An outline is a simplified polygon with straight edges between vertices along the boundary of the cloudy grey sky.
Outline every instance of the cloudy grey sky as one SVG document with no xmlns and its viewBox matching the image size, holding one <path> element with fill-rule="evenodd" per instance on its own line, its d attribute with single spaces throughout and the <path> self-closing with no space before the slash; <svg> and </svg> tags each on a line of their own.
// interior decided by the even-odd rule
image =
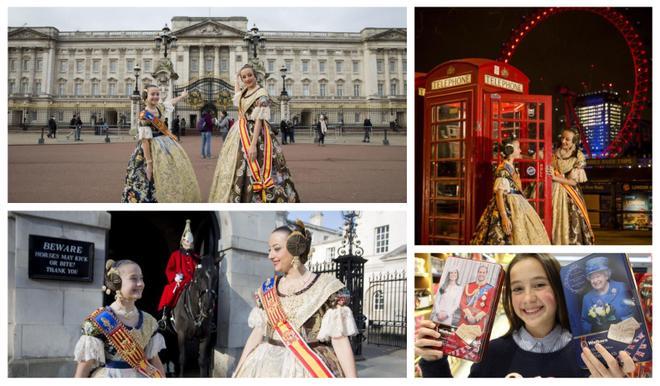
<svg viewBox="0 0 660 386">
<path fill-rule="evenodd" d="M 357 32 L 366 27 L 406 27 L 406 8 L 311 8 L 289 7 L 265 8 L 248 7 L 216 8 L 189 7 L 181 8 L 133 8 L 121 7 L 107 8 L 103 7 L 87 8 L 55 7 L 51 8 L 39 7 L 20 8 L 11 6 L 8 10 L 8 23 L 9 27 L 30 26 L 53 26 L 61 31 L 90 30 L 159 30 L 175 16 L 212 16 L 216 17 L 243 16 L 247 17 L 249 27 L 256 23 L 259 29 L 269 31 L 320 31 Z"/>
</svg>

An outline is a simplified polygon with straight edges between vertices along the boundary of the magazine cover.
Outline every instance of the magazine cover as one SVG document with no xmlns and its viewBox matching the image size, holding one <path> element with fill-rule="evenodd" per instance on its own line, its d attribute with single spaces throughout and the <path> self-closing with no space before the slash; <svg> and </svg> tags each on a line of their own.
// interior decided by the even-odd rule
<svg viewBox="0 0 660 386">
<path fill-rule="evenodd" d="M 481 360 L 489 339 L 495 312 L 500 295 L 504 273 L 500 264 L 454 257 L 449 257 L 446 262 L 440 280 L 440 285 L 435 297 L 433 310 L 430 319 L 437 324 L 437 330 L 441 335 L 440 339 L 443 343 L 443 352 L 448 355 L 476 362 Z"/>
<path fill-rule="evenodd" d="M 635 282 L 627 256 L 623 254 L 593 254 L 561 268 L 561 275 L 574 342 L 582 347 L 588 347 L 598 358 L 602 357 L 594 347 L 598 342 L 607 349 L 615 358 L 620 351 L 627 351 L 636 362 L 644 362 L 652 360 L 651 343 Z M 578 349 L 578 359 L 584 368 L 585 366 L 581 359 Z"/>
</svg>

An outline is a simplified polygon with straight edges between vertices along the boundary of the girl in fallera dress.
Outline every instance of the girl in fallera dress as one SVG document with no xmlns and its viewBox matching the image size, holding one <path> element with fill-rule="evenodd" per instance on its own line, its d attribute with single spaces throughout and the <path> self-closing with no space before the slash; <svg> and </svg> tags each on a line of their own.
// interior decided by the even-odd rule
<svg viewBox="0 0 660 386">
<path fill-rule="evenodd" d="M 545 229 L 540 218 L 532 206 L 527 200 L 523 193 L 520 177 L 514 165 L 514 160 L 521 157 L 520 142 L 514 138 L 509 138 L 502 143 L 501 150 L 505 160 L 497 168 L 495 172 L 495 180 L 493 188 L 493 197 L 484 211 L 474 233 L 471 244 L 480 245 L 542 245 L 551 244 Z"/>
<path fill-rule="evenodd" d="M 255 70 L 251 65 L 245 64 L 237 75 L 235 85 L 234 105 L 238 107 L 238 118 L 229 132 L 223 144 L 216 167 L 208 202 L 299 202 L 300 199 L 294 185 L 280 145 L 268 121 L 270 117 L 270 99 L 265 89 L 258 85 Z"/>
<path fill-rule="evenodd" d="M 602 363 L 589 349 L 584 348 L 580 354 L 588 369 L 581 368 L 577 358 L 576 345 L 572 344 L 572 336 L 561 283 L 559 262 L 552 256 L 540 254 L 517 254 L 508 266 L 504 280 L 503 305 L 509 324 L 509 331 L 503 336 L 490 341 L 482 361 L 471 366 L 469 377 L 625 377 L 635 369 L 635 363 L 629 354 L 623 350 L 617 359 L 598 343 L 596 348 L 603 358 Z M 424 377 L 452 377 L 447 359 L 442 350 L 442 343 L 439 339 L 440 333 L 435 330 L 435 322 L 424 320 L 419 323 L 415 337 L 415 354 L 421 358 L 419 365 Z"/>
<path fill-rule="evenodd" d="M 136 263 L 130 260 L 121 260 L 117 262 L 109 259 L 106 264 L 105 284 L 104 288 L 107 294 L 115 293 L 115 301 L 107 307 L 101 307 L 88 316 L 82 323 L 82 335 L 75 347 L 74 358 L 77 362 L 75 377 L 164 377 L 165 371 L 157 353 L 166 348 L 164 338 L 157 331 L 158 326 L 155 318 L 137 308 L 135 302 L 141 298 L 145 286 L 141 269 Z M 110 328 L 117 325 L 117 331 Z"/>
<path fill-rule="evenodd" d="M 122 197 L 122 203 L 148 203 L 163 202 L 177 203 L 200 202 L 201 198 L 199 187 L 192 165 L 185 151 L 177 141 L 176 137 L 170 132 L 164 122 L 165 116 L 174 110 L 174 104 L 188 95 L 187 89 L 180 96 L 160 104 L 160 91 L 157 85 L 147 85 L 141 94 L 146 106 L 140 114 L 137 135 L 138 143 L 129 160 Z"/>
<path fill-rule="evenodd" d="M 352 312 L 348 306 L 350 297 L 343 284 L 331 274 L 315 274 L 305 268 L 311 245 L 311 233 L 305 229 L 304 224 L 298 221 L 293 227 L 284 226 L 276 229 L 270 235 L 268 257 L 273 264 L 275 270 L 283 275 L 265 281 L 257 292 L 257 306 L 251 310 L 247 324 L 253 329 L 246 343 L 233 377 L 278 377 L 293 378 L 324 377 L 357 377 L 356 368 L 349 337 L 358 333 Z M 297 344 L 289 346 L 293 341 Z"/>
<path fill-rule="evenodd" d="M 561 132 L 560 146 L 553 154 L 552 165 L 548 167 L 548 174 L 552 176 L 553 227 L 552 232 L 552 243 L 558 245 L 593 245 L 595 240 L 589 219 L 587 210 L 579 184 L 586 182 L 587 178 L 585 171 L 586 162 L 584 154 L 578 149 L 579 135 L 574 129 L 566 129 Z"/>
</svg>

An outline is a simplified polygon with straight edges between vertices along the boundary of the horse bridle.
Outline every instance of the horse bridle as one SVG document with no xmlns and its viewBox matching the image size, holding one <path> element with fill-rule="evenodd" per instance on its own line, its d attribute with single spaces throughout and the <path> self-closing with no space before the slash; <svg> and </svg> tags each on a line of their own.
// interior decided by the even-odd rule
<svg viewBox="0 0 660 386">
<path fill-rule="evenodd" d="M 197 315 L 193 314 L 191 301 L 189 291 L 186 291 L 184 304 L 184 308 L 188 317 L 194 321 L 195 328 L 200 328 L 207 318 L 212 315 L 215 304 L 215 300 L 217 297 L 216 290 L 207 288 L 198 293 L 197 311 L 198 310 Z M 203 309 L 202 299 L 210 292 L 212 299 L 209 309 Z M 211 277 L 209 273 L 205 271 L 205 275 L 210 283 Z M 197 283 L 197 276 L 195 275 L 191 284 Z"/>
</svg>

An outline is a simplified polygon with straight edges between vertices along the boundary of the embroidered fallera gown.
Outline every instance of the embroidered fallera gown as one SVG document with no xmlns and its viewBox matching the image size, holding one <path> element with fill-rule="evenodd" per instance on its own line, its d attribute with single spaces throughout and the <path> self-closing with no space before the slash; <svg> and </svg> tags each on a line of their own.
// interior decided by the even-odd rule
<svg viewBox="0 0 660 386">
<path fill-rule="evenodd" d="M 343 377 L 344 374 L 331 343 L 332 338 L 348 337 L 357 334 L 357 328 L 350 308 L 345 305 L 348 295 L 343 283 L 330 274 L 320 274 L 305 288 L 291 295 L 285 296 L 278 292 L 283 309 L 289 321 L 311 348 L 321 359 L 336 377 Z M 310 377 L 309 373 L 290 350 L 283 345 L 279 337 L 270 325 L 263 305 L 259 304 L 251 310 L 247 324 L 254 329 L 260 329 L 263 333 L 263 341 L 248 354 L 240 367 L 235 370 L 234 377 L 280 377 L 289 378 Z"/>
<path fill-rule="evenodd" d="M 136 370 L 127 365 L 117 351 L 108 341 L 104 334 L 90 321 L 86 319 L 81 325 L 82 334 L 75 347 L 73 358 L 77 361 L 95 360 L 97 366 L 91 373 L 91 377 L 127 378 L 134 377 L 145 377 Z M 162 335 L 157 332 L 157 321 L 149 314 L 139 310 L 139 319 L 135 326 L 126 326 L 129 333 L 144 351 L 147 359 L 154 358 L 162 350 L 166 348 L 165 341 Z"/>
<path fill-rule="evenodd" d="M 475 245 L 546 245 L 550 242 L 544 226 L 539 216 L 523 194 L 519 176 L 512 165 L 504 162 L 495 170 L 495 182 L 493 188 L 493 196 L 480 219 L 470 244 Z M 505 234 L 496 201 L 496 194 L 498 190 L 503 191 L 504 206 L 512 226 L 512 230 L 510 235 Z"/>
<path fill-rule="evenodd" d="M 587 177 L 584 169 L 586 165 L 586 161 L 583 153 L 579 150 L 575 152 L 570 156 L 566 158 L 561 157 L 559 148 L 553 155 L 553 166 L 564 178 L 569 178 L 578 183 L 573 189 L 576 193 L 576 196 L 571 196 L 561 183 L 553 181 L 552 186 L 553 218 L 553 227 L 552 238 L 553 244 L 560 245 L 590 245 L 594 244 L 594 235 L 588 219 L 579 207 L 586 208 L 586 205 L 580 189 L 579 184 L 587 181 Z"/>
<path fill-rule="evenodd" d="M 256 90 L 244 90 L 234 95 L 234 104 L 239 110 L 239 117 L 231 128 L 222 147 L 215 171 L 208 202 L 301 202 L 296 190 L 284 157 L 281 146 L 267 122 L 270 117 L 270 99 L 266 91 L 259 86 Z M 261 181 L 255 181 L 253 170 L 247 159 L 247 148 L 244 142 L 246 138 L 241 138 L 241 122 L 240 116 L 246 117 L 243 133 L 251 142 L 255 121 L 259 119 L 264 120 L 264 126 L 258 136 L 256 163 L 252 166 L 264 174 Z M 271 186 L 262 189 L 260 185 L 269 177 L 272 182 Z M 266 172 L 264 162 L 266 153 L 266 160 L 271 162 L 270 173 Z M 268 142 L 264 137 L 264 132 L 271 138 Z"/>
<path fill-rule="evenodd" d="M 149 121 L 139 120 L 138 135 L 138 143 L 129 160 L 127 168 L 127 174 L 122 195 L 122 203 L 138 203 L 142 202 L 149 203 L 161 202 L 178 203 L 201 202 L 201 196 L 199 187 L 193 167 L 185 151 L 180 144 L 150 125 Z M 153 171 L 153 182 L 147 179 L 146 170 L 147 164 L 141 144 L 142 140 L 149 140 Z M 166 102 L 157 106 L 159 117 L 174 110 L 173 104 Z"/>
</svg>

